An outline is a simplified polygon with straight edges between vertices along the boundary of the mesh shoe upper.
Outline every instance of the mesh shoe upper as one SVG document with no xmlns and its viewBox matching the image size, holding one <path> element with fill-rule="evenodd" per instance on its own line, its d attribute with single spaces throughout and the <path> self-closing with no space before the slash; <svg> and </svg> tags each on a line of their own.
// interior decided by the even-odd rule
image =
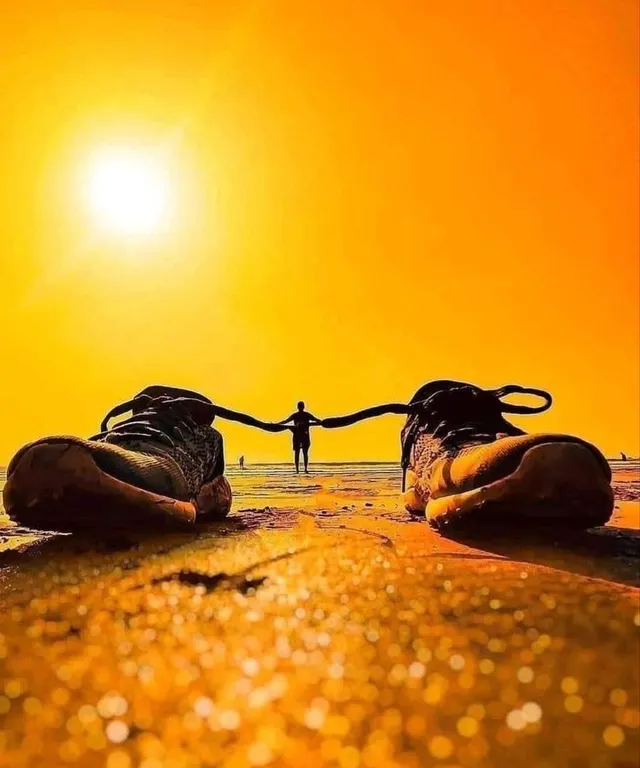
<svg viewBox="0 0 640 768">
<path fill-rule="evenodd" d="M 180 492 L 178 496 L 195 496 L 203 485 L 224 472 L 223 442 L 220 433 L 211 426 L 214 415 L 211 401 L 195 392 L 167 387 L 154 386 L 147 388 L 130 400 L 113 408 L 102 422 L 102 431 L 89 439 L 94 442 L 124 448 L 131 452 L 154 456 L 163 461 L 166 468 L 168 459 L 178 466 L 184 481 L 179 483 L 175 471 L 172 480 Z M 128 482 L 134 482 L 137 470 L 131 461 L 122 463 L 118 454 L 101 455 L 102 463 L 107 462 L 103 469 Z M 128 412 L 132 415 L 110 428 L 110 419 Z M 186 492 L 179 487 L 186 484 Z"/>
</svg>

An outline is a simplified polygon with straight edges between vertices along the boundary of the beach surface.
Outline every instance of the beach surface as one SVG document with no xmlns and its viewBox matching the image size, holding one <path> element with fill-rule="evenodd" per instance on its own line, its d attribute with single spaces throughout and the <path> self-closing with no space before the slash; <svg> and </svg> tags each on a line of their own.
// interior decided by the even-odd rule
<svg viewBox="0 0 640 768">
<path fill-rule="evenodd" d="M 638 765 L 640 662 L 640 472 L 638 462 L 613 463 L 616 510 L 610 525 L 572 536 L 493 535 L 466 541 L 447 540 L 401 509 L 399 468 L 389 465 L 318 465 L 305 477 L 282 465 L 229 469 L 235 503 L 228 521 L 187 532 L 147 535 L 124 532 L 92 541 L 72 536 L 32 534 L 0 518 L 0 766 L 105 766 L 109 768 L 150 768 L 278 766 L 360 768 L 421 768 L 425 766 L 582 766 L 624 768 Z"/>
</svg>

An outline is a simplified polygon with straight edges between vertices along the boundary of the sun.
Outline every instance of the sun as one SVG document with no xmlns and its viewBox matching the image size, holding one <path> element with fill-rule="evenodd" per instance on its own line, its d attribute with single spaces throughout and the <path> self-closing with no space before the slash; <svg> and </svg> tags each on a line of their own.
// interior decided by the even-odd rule
<svg viewBox="0 0 640 768">
<path fill-rule="evenodd" d="M 87 197 L 86 201 L 98 226 L 111 233 L 125 235 L 147 235 L 158 231 L 166 225 L 169 213 L 170 186 L 165 169 L 153 154 L 127 147 L 111 147 L 95 152 L 89 163 L 86 190 Z"/>
</svg>

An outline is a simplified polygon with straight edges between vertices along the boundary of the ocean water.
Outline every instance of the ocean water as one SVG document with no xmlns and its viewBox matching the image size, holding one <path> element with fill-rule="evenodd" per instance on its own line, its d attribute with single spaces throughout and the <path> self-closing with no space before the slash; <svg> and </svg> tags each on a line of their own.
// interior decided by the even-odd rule
<svg viewBox="0 0 640 768">
<path fill-rule="evenodd" d="M 293 463 L 261 464 L 246 465 L 242 470 L 235 464 L 228 466 L 225 472 L 231 482 L 236 500 L 261 500 L 267 503 L 270 497 L 296 499 L 301 502 L 305 498 L 314 497 L 320 501 L 325 496 L 347 496 L 386 499 L 400 503 L 402 474 L 399 463 L 383 462 L 351 463 L 319 463 L 311 463 L 309 475 L 296 475 Z M 616 498 L 621 501 L 637 500 L 640 496 L 640 460 L 609 460 L 613 475 L 612 482 Z"/>
<path fill-rule="evenodd" d="M 399 463 L 385 462 L 315 462 L 311 461 L 309 468 L 310 474 L 328 476 L 353 475 L 391 479 L 402 476 Z M 232 477 L 270 474 L 276 476 L 289 476 L 296 473 L 293 462 L 285 463 L 266 463 L 246 464 L 243 470 L 236 464 L 227 464 L 225 474 Z"/>
<path fill-rule="evenodd" d="M 312 475 L 327 475 L 336 476 L 345 475 L 361 477 L 365 477 L 369 480 L 376 479 L 392 480 L 401 478 L 401 471 L 399 463 L 389 462 L 311 462 L 310 471 Z M 235 463 L 227 465 L 225 472 L 229 477 L 248 477 L 267 474 L 275 476 L 290 476 L 295 473 L 292 462 L 285 463 L 249 463 L 242 469 Z M 640 459 L 631 459 L 624 461 L 617 459 L 611 459 L 609 463 L 615 476 L 621 473 L 640 473 Z M 0 466 L 0 484 L 6 480 L 6 467 Z"/>
<path fill-rule="evenodd" d="M 361 475 L 370 478 L 391 479 L 402 476 L 399 463 L 387 462 L 311 462 L 310 472 L 314 475 Z M 249 477 L 267 474 L 275 476 L 289 476 L 296 473 L 292 462 L 281 463 L 264 463 L 246 464 L 244 469 L 240 469 L 237 463 L 227 463 L 225 474 L 231 477 Z M 6 467 L 0 466 L 0 482 L 4 482 L 6 478 Z"/>
</svg>

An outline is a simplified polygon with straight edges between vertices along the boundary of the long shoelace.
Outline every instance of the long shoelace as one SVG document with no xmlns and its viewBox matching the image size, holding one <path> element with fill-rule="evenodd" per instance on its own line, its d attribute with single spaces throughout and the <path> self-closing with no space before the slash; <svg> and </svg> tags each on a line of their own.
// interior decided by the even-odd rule
<svg viewBox="0 0 640 768">
<path fill-rule="evenodd" d="M 409 466 L 413 447 L 418 436 L 425 432 L 440 440 L 443 447 L 451 449 L 471 438 L 494 436 L 499 433 L 516 434 L 522 433 L 503 418 L 503 414 L 536 414 L 547 410 L 552 404 L 552 396 L 544 390 L 511 385 L 494 390 L 484 390 L 461 382 L 441 381 L 428 384 L 419 389 L 410 403 L 385 403 L 341 416 L 323 419 L 320 423 L 325 428 L 334 429 L 349 426 L 364 420 L 388 414 L 406 415 L 408 418 L 401 435 L 403 480 L 402 487 L 404 491 L 406 470 Z M 290 429 L 287 425 L 265 422 L 245 413 L 227 409 L 192 391 L 162 386 L 150 386 L 131 399 L 112 408 L 102 421 L 100 433 L 90 439 L 102 441 L 113 435 L 130 439 L 151 440 L 175 447 L 177 441 L 186 441 L 199 426 L 211 424 L 216 416 L 271 432 L 280 432 Z M 532 395 L 543 398 L 544 402 L 541 406 L 519 405 L 503 402 L 502 398 L 515 394 Z M 128 412 L 133 415 L 110 428 L 109 421 Z"/>
<path fill-rule="evenodd" d="M 102 421 L 100 433 L 90 439 L 104 442 L 111 435 L 131 439 L 152 440 L 172 447 L 176 447 L 176 441 L 182 442 L 192 437 L 199 426 L 210 425 L 216 416 L 271 432 L 287 431 L 288 426 L 259 420 L 247 414 L 231 410 L 212 403 L 208 398 L 188 390 L 158 386 L 152 386 L 147 388 L 133 398 L 112 408 Z M 112 427 L 108 427 L 111 420 L 131 411 L 131 416 Z"/>
<path fill-rule="evenodd" d="M 112 427 L 108 427 L 109 420 L 120 413 L 110 412 L 101 425 L 101 432 L 90 439 L 102 441 L 109 437 L 115 436 L 131 439 L 152 440 L 175 448 L 176 440 L 185 441 L 193 436 L 198 425 L 192 414 L 186 406 L 175 398 L 163 397 L 154 398 L 144 397 L 122 404 L 118 408 L 125 408 L 133 411 L 131 416 Z"/>
<path fill-rule="evenodd" d="M 328 428 L 337 428 L 351 425 L 366 419 L 390 413 L 407 415 L 408 419 L 402 431 L 401 445 L 402 490 L 405 490 L 406 472 L 410 464 L 412 450 L 419 435 L 428 431 L 446 449 L 450 449 L 472 438 L 493 437 L 497 434 L 522 434 L 519 430 L 503 418 L 503 414 L 530 414 L 541 413 L 552 405 L 552 396 L 543 390 L 513 385 L 508 385 L 495 390 L 482 390 L 474 386 L 452 381 L 441 381 L 428 384 L 420 388 L 409 404 L 393 403 L 376 406 L 340 417 L 324 419 L 321 425 Z M 532 395 L 543 398 L 544 402 L 541 406 L 518 405 L 501 401 L 505 397 L 515 394 Z"/>
</svg>

